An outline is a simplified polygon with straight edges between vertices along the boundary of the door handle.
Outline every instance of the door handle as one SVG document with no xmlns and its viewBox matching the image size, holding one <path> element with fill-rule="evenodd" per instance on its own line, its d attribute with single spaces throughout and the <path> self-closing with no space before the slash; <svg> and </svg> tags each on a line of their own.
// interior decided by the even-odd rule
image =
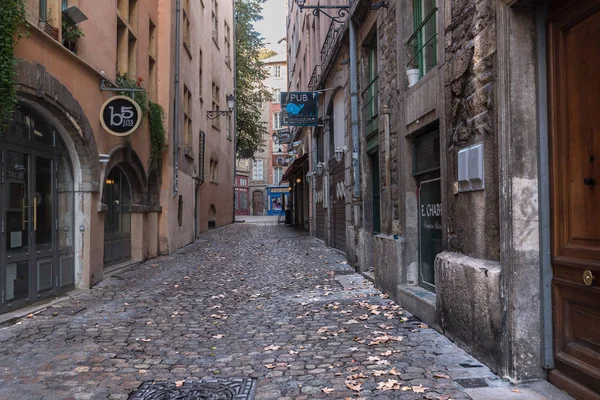
<svg viewBox="0 0 600 400">
<path fill-rule="evenodd" d="M 588 177 L 584 178 L 584 185 L 587 185 L 591 186 L 595 185 L 595 179 L 591 177 Z"/>
<path fill-rule="evenodd" d="M 583 281 L 586 286 L 591 286 L 595 280 L 596 278 L 590 270 L 586 270 L 583 274 Z"/>
<path fill-rule="evenodd" d="M 34 225 L 34 231 L 37 231 L 37 197 L 35 197 L 34 200 L 34 221 L 33 219 Z"/>
<path fill-rule="evenodd" d="M 25 198 L 23 198 L 22 201 L 22 231 L 25 231 L 26 223 L 27 222 L 26 217 L 26 211 Z"/>
</svg>

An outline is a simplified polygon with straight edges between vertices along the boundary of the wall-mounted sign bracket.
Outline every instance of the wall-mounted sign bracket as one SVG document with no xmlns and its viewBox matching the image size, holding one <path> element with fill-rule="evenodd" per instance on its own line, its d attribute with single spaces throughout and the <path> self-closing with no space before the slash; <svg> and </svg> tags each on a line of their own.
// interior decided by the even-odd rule
<svg viewBox="0 0 600 400">
<path fill-rule="evenodd" d="M 142 92 L 146 89 L 141 88 L 137 89 L 138 88 L 123 88 L 115 87 L 113 83 L 110 81 L 105 79 L 101 79 L 100 84 L 100 90 L 104 91 L 123 92 Z M 112 87 L 105 86 L 107 81 Z"/>
</svg>

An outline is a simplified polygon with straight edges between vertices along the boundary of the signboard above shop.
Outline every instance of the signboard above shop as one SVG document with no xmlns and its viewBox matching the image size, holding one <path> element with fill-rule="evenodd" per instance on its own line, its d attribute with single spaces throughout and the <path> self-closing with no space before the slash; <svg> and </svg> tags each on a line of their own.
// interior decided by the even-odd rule
<svg viewBox="0 0 600 400">
<path fill-rule="evenodd" d="M 281 92 L 282 114 L 282 125 L 287 126 L 318 126 L 318 92 Z"/>
<path fill-rule="evenodd" d="M 292 139 L 292 135 L 289 129 L 283 129 L 275 132 L 277 138 L 277 142 L 281 144 L 287 144 L 291 143 Z"/>
<path fill-rule="evenodd" d="M 116 136 L 127 136 L 133 133 L 140 125 L 142 118 L 142 112 L 140 106 L 132 98 L 125 96 L 115 96 L 110 98 L 105 102 L 100 111 L 100 120 L 103 127 L 109 134 Z"/>
</svg>

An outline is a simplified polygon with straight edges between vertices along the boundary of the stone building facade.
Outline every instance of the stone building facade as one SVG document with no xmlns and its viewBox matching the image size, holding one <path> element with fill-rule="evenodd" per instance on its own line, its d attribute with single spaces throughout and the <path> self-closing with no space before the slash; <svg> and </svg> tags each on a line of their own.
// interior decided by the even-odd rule
<svg viewBox="0 0 600 400">
<path fill-rule="evenodd" d="M 379 9 L 368 1 L 351 1 L 347 17 L 329 29 L 314 29 L 316 38 L 308 38 L 309 53 L 321 55 L 305 67 L 294 47 L 294 26 L 317 27 L 326 17 L 301 10 L 291 1 L 288 19 L 288 45 L 297 69 L 290 76 L 306 76 L 318 70 L 314 86 L 296 86 L 299 91 L 314 90 L 325 93 L 320 112 L 324 125 L 312 129 L 313 206 L 311 210 L 311 233 L 332 245 L 332 212 L 319 206 L 332 171 L 318 172 L 320 134 L 325 143 L 336 143 L 328 126 L 329 100 L 341 87 L 345 106 L 345 162 L 346 255 L 355 268 L 372 279 L 406 309 L 452 339 L 502 375 L 516 381 L 546 378 L 580 399 L 600 398 L 597 337 L 600 330 L 597 277 L 600 267 L 598 221 L 593 204 L 600 204 L 597 184 L 600 135 L 590 111 L 600 100 L 590 85 L 598 79 L 588 73 L 600 65 L 598 52 L 578 41 L 585 36 L 599 38 L 600 3 L 595 1 L 403 0 L 387 2 Z M 358 141 L 352 139 L 352 94 L 359 94 Z M 352 82 L 352 68 L 356 68 L 356 82 Z M 306 1 L 306 6 L 318 6 L 318 2 Z M 355 60 L 348 52 L 355 46 Z"/>
<path fill-rule="evenodd" d="M 88 288 L 103 279 L 111 270 L 175 250 L 195 240 L 195 234 L 213 226 L 230 223 L 233 218 L 233 129 L 222 120 L 220 130 L 206 118 L 206 112 L 216 105 L 225 105 L 226 94 L 233 92 L 232 32 L 234 7 L 231 3 L 183 2 L 179 11 L 171 1 L 120 0 L 107 3 L 88 0 L 26 0 L 29 35 L 15 42 L 15 54 L 18 59 L 15 78 L 18 101 L 11 126 L 0 138 L 2 183 L 0 213 L 3 228 L 0 262 L 3 292 L 1 312 L 6 312 L 75 288 Z M 117 84 L 124 76 L 135 89 L 143 88 L 149 100 L 163 106 L 166 141 L 162 158 L 152 164 L 149 113 L 143 110 L 140 126 L 126 138 L 109 134 L 100 114 L 103 104 L 118 93 Z M 175 61 L 179 53 L 179 96 L 175 102 Z M 85 35 L 75 40 L 65 33 L 74 25 Z M 180 17 L 181 35 L 177 41 L 175 21 Z M 211 13 L 218 33 L 211 37 Z M 218 172 L 211 168 L 213 159 L 219 163 Z M 211 83 L 220 89 L 211 92 Z"/>
</svg>

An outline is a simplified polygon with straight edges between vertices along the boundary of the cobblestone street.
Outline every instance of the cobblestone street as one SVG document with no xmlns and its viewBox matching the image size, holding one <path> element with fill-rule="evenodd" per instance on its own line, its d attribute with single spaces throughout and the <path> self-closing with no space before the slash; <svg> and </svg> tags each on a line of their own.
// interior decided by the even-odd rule
<svg viewBox="0 0 600 400">
<path fill-rule="evenodd" d="M 145 381 L 179 381 L 220 377 L 257 378 L 257 399 L 303 398 L 442 399 L 469 399 L 462 378 L 484 377 L 488 386 L 508 385 L 442 335 L 427 327 L 389 300 L 349 267 L 342 256 L 305 234 L 276 224 L 257 223 L 232 225 L 203 234 L 200 240 L 172 255 L 152 260 L 107 279 L 92 289 L 0 330 L 0 399 L 125 399 Z"/>
</svg>

